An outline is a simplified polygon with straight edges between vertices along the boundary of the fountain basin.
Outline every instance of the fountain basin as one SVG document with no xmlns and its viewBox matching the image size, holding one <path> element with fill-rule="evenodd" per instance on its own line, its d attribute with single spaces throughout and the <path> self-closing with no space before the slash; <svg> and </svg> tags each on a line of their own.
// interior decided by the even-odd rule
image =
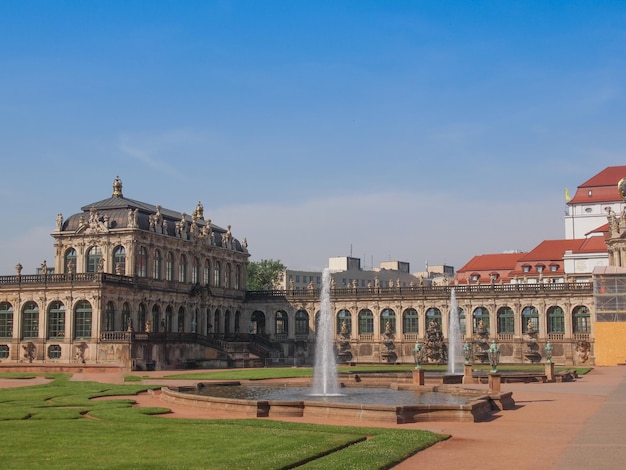
<svg viewBox="0 0 626 470">
<path fill-rule="evenodd" d="M 368 421 L 389 422 L 399 424 L 432 421 L 476 422 L 489 419 L 493 411 L 504 408 L 495 404 L 491 395 L 473 393 L 469 394 L 458 393 L 457 396 L 465 396 L 464 403 L 456 404 L 450 403 L 381 404 L 377 403 L 341 403 L 340 398 L 325 397 L 321 400 L 305 396 L 301 399 L 292 400 L 255 399 L 230 398 L 198 394 L 198 387 L 194 387 L 162 388 L 161 400 L 210 410 L 236 412 L 248 417 L 303 417 L 326 418 L 335 420 L 348 419 L 354 421 Z M 397 390 L 404 390 L 435 393 L 438 387 L 420 387 L 406 384 L 400 385 L 394 384 L 392 388 L 384 389 L 385 393 L 392 394 Z"/>
</svg>

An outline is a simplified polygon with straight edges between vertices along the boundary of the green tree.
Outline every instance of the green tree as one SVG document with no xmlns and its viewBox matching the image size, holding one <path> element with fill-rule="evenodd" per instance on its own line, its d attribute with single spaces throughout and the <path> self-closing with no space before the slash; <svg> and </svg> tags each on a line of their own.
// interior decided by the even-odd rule
<svg viewBox="0 0 626 470">
<path fill-rule="evenodd" d="M 248 290 L 266 290 L 276 288 L 286 267 L 278 260 L 269 259 L 256 262 L 249 262 L 247 269 L 248 270 L 247 285 Z"/>
</svg>

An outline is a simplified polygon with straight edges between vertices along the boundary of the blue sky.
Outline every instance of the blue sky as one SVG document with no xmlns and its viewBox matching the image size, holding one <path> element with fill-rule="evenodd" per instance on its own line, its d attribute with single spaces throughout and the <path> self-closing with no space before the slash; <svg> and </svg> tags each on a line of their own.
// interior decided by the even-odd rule
<svg viewBox="0 0 626 470">
<path fill-rule="evenodd" d="M 292 269 L 322 269 L 330 256 L 361 256 L 366 267 L 389 259 L 409 261 L 413 271 L 422 270 L 425 262 L 462 266 L 474 255 L 514 249 L 529 250 L 544 239 L 563 238 L 564 187 L 571 190 L 605 167 L 624 164 L 626 137 L 626 6 L 623 2 L 339 1 L 22 1 L 0 2 L 0 125 L 1 197 L 0 273 L 11 274 L 19 261 L 29 273 L 54 256 L 51 234 L 58 211 L 67 217 L 89 203 L 109 197 L 115 175 L 121 176 L 127 197 L 190 213 L 200 199 L 207 217 L 223 227 L 231 223 L 234 236 L 248 239 L 253 260 L 277 258 Z"/>
</svg>

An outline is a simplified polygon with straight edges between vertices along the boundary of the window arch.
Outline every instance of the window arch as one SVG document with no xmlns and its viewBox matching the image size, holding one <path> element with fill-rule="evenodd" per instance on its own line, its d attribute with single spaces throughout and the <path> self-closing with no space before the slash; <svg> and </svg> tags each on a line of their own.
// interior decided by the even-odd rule
<svg viewBox="0 0 626 470">
<path fill-rule="evenodd" d="M 37 338 L 39 333 L 39 306 L 34 302 L 30 301 L 25 303 L 22 312 L 22 338 Z"/>
<path fill-rule="evenodd" d="M 102 259 L 102 252 L 101 248 L 97 246 L 93 246 L 88 249 L 87 254 L 87 267 L 86 272 L 91 273 L 95 273 L 99 271 L 100 260 Z"/>
<path fill-rule="evenodd" d="M 558 306 L 551 306 L 547 311 L 547 318 L 548 322 L 547 329 L 548 334 L 552 334 L 557 333 L 563 334 L 565 331 L 565 326 L 564 321 L 565 317 L 564 312 L 562 308 Z"/>
<path fill-rule="evenodd" d="M 418 315 L 417 311 L 413 308 L 407 308 L 403 313 L 403 326 L 402 330 L 403 334 L 417 334 L 419 329 L 418 324 Z"/>
<path fill-rule="evenodd" d="M 276 312 L 275 323 L 275 330 L 276 334 L 288 334 L 288 317 L 285 311 L 280 310 Z"/>
<path fill-rule="evenodd" d="M 153 264 L 153 278 L 157 280 L 161 279 L 162 265 L 162 258 L 161 251 L 157 249 L 154 253 Z"/>
<path fill-rule="evenodd" d="M 90 338 L 92 333 L 92 305 L 86 300 L 81 300 L 76 305 L 74 313 L 74 336 L 76 339 L 81 338 Z"/>
<path fill-rule="evenodd" d="M 200 266 L 198 258 L 194 256 L 192 260 L 192 277 L 191 281 L 194 285 L 200 282 Z"/>
<path fill-rule="evenodd" d="M 211 270 L 210 267 L 210 260 L 206 258 L 204 265 L 204 274 L 203 272 L 205 286 L 206 285 L 210 285 Z"/>
<path fill-rule="evenodd" d="M 258 311 L 258 310 L 253 312 L 251 317 L 250 332 L 252 334 L 265 334 L 265 315 L 262 311 Z M 216 313 L 216 326 L 217 324 L 217 315 L 218 311 Z"/>
<path fill-rule="evenodd" d="M 113 255 L 113 269 L 115 274 L 122 275 L 126 274 L 126 251 L 124 247 L 120 245 L 114 248 Z"/>
<path fill-rule="evenodd" d="M 352 330 L 351 319 L 351 315 L 350 311 L 345 309 L 341 309 L 337 315 L 337 324 L 336 331 L 340 332 L 344 332 L 350 334 Z M 317 332 L 317 327 L 316 330 Z"/>
<path fill-rule="evenodd" d="M 115 321 L 115 308 L 113 302 L 109 301 L 106 305 L 105 309 L 104 324 L 104 331 L 114 331 L 115 329 L 114 325 Z"/>
<path fill-rule="evenodd" d="M 358 334 L 373 334 L 374 328 L 374 317 L 372 311 L 368 309 L 364 309 L 359 312 L 358 317 Z"/>
<path fill-rule="evenodd" d="M 588 308 L 586 306 L 580 305 L 575 307 L 572 312 L 573 326 L 574 333 L 589 334 L 591 331 L 590 313 Z"/>
<path fill-rule="evenodd" d="M 138 310 L 138 331 L 141 332 L 146 332 L 146 308 L 144 304 L 140 302 Z"/>
<path fill-rule="evenodd" d="M 308 313 L 304 310 L 297 310 L 295 317 L 295 335 L 309 335 L 309 317 Z"/>
<path fill-rule="evenodd" d="M 497 334 L 515 334 L 514 317 L 514 312 L 509 306 L 505 306 L 498 309 L 497 314 Z"/>
<path fill-rule="evenodd" d="M 172 252 L 168 252 L 166 256 L 166 263 L 165 267 L 166 271 L 166 280 L 169 281 L 173 281 L 174 271 L 174 257 Z"/>
<path fill-rule="evenodd" d="M 65 315 L 66 309 L 64 304 L 59 301 L 52 301 L 48 307 L 47 323 L 48 329 L 48 338 L 61 338 L 65 336 Z"/>
<path fill-rule="evenodd" d="M 8 302 L 0 302 L 0 338 L 12 338 L 13 334 L 14 314 L 14 310 L 12 305 Z"/>
<path fill-rule="evenodd" d="M 472 315 L 473 329 L 474 333 L 483 332 L 490 332 L 490 322 L 489 313 L 488 309 L 483 306 L 475 308 Z"/>
<path fill-rule="evenodd" d="M 221 285 L 221 266 L 219 261 L 215 261 L 214 266 L 214 281 L 213 285 L 216 287 L 220 287 Z"/>
<path fill-rule="evenodd" d="M 434 307 L 430 307 L 426 312 L 426 321 L 429 328 L 435 327 L 440 330 L 442 329 L 442 315 L 440 309 Z"/>
<path fill-rule="evenodd" d="M 396 316 L 394 310 L 389 308 L 385 308 L 381 313 L 380 318 L 380 330 L 381 334 L 387 332 L 391 333 L 395 333 L 396 329 Z"/>
<path fill-rule="evenodd" d="M 149 274 L 147 273 L 148 265 L 148 253 L 145 247 L 141 246 L 138 251 L 136 259 L 136 268 L 135 266 L 137 276 L 145 278 Z"/>
<path fill-rule="evenodd" d="M 182 283 L 187 282 L 187 257 L 183 254 L 181 254 L 179 260 L 179 266 L 178 273 L 179 271 L 178 280 Z"/>
<path fill-rule="evenodd" d="M 522 311 L 522 333 L 539 332 L 539 317 L 538 310 L 533 306 L 526 306 Z"/>
<path fill-rule="evenodd" d="M 70 248 L 65 251 L 64 260 L 64 273 L 74 273 L 76 270 L 77 251 L 74 248 Z"/>
</svg>

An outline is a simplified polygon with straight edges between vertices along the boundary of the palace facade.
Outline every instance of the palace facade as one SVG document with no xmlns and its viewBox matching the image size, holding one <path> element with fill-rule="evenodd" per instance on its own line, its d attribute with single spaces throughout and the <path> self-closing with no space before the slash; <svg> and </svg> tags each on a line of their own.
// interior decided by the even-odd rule
<svg viewBox="0 0 626 470">
<path fill-rule="evenodd" d="M 198 367 L 244 367 L 276 362 L 312 365 L 315 346 L 316 318 L 320 308 L 320 289 L 316 286 L 258 292 L 246 291 L 247 241 L 234 239 L 229 225 L 225 230 L 206 219 L 200 202 L 189 215 L 124 197 L 120 178 L 114 180 L 112 197 L 83 206 L 79 212 L 66 219 L 59 213 L 53 234 L 55 254 L 53 270 L 44 262 L 37 274 L 24 274 L 19 264 L 14 275 L 0 277 L 0 361 L 2 365 L 112 366 L 134 369 Z M 524 280 L 524 264 L 539 265 L 534 258 L 522 257 L 503 260 L 502 272 L 520 272 L 506 282 L 487 275 L 488 282 L 454 280 L 448 285 L 374 285 L 333 288 L 331 296 L 336 328 L 337 360 L 354 363 L 414 363 L 413 350 L 417 341 L 424 346 L 427 362 L 446 361 L 448 315 L 454 296 L 459 308 L 461 332 L 475 362 L 486 362 L 486 350 L 494 339 L 501 348 L 501 362 L 528 363 L 546 361 L 546 346 L 550 342 L 553 362 L 569 365 L 596 364 L 596 310 L 598 285 L 593 278 L 567 277 L 561 269 L 551 277 L 539 271 L 536 281 Z M 626 222 L 611 212 L 611 253 L 622 253 L 619 248 Z M 605 302 L 602 321 L 611 320 L 612 304 Z M 548 259 L 542 263 L 547 271 L 559 260 Z M 603 273 L 603 279 L 614 281 L 615 272 Z M 610 255 L 624 266 L 623 256 Z"/>
</svg>

